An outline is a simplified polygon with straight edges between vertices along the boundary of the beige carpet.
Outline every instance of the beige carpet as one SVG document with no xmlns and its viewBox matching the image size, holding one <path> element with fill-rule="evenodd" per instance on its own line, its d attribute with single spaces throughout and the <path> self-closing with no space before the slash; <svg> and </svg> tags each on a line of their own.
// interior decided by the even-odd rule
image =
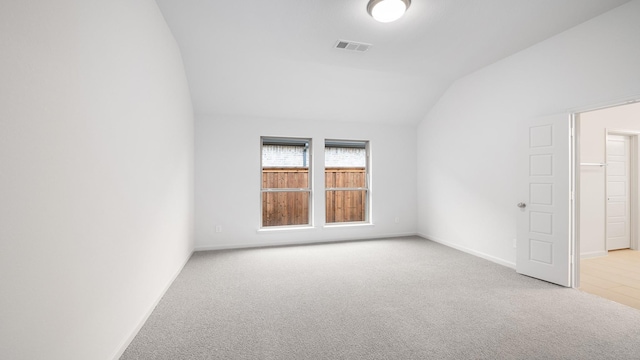
<svg viewBox="0 0 640 360">
<path fill-rule="evenodd" d="M 640 311 L 579 291 L 560 287 L 516 274 L 513 270 L 420 238 L 414 237 L 357 242 L 196 253 L 176 280 L 121 359 L 534 359 L 640 359 Z"/>
</svg>

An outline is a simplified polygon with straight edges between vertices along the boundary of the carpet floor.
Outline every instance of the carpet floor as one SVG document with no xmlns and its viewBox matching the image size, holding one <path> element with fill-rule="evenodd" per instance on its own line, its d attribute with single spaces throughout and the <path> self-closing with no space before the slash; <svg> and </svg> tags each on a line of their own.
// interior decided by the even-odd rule
<svg viewBox="0 0 640 360">
<path fill-rule="evenodd" d="M 194 254 L 120 359 L 490 359 L 640 359 L 640 311 L 581 291 L 561 287 L 517 274 L 513 270 L 418 237 L 409 237 L 344 243 L 202 252 Z"/>
</svg>

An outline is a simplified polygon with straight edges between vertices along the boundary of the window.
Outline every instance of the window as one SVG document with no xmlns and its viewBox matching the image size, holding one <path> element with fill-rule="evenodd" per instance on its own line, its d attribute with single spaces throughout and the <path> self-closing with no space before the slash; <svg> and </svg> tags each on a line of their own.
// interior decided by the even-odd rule
<svg viewBox="0 0 640 360">
<path fill-rule="evenodd" d="M 326 223 L 369 222 L 370 191 L 369 186 L 369 143 L 364 141 L 325 140 L 325 181 L 326 203 Z"/>
<path fill-rule="evenodd" d="M 312 196 L 311 176 L 310 172 L 311 166 L 311 139 L 261 137 L 261 165 L 262 173 L 261 196 L 262 209 L 261 214 L 261 227 L 268 227 L 302 225 L 310 225 Z"/>
</svg>

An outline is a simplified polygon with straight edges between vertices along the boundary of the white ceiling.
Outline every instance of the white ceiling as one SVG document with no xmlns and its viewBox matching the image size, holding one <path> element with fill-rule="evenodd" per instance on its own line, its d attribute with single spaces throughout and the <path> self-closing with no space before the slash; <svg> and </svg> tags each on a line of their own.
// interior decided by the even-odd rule
<svg viewBox="0 0 640 360">
<path fill-rule="evenodd" d="M 386 123 L 418 123 L 437 100 L 456 79 L 530 46 L 629 1 L 625 0 L 415 0 L 404 17 L 393 23 L 378 23 L 366 13 L 367 0 L 156 0 L 181 48 L 196 114 L 232 114 L 287 119 L 352 121 Z M 374 47 L 363 53 L 333 49 L 338 39 L 371 43 Z"/>
</svg>

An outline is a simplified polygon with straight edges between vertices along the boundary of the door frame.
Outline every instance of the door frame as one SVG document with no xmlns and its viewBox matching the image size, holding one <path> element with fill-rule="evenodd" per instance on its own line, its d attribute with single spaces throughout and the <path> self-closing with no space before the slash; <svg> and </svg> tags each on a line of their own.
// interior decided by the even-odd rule
<svg viewBox="0 0 640 360">
<path fill-rule="evenodd" d="M 571 176 L 570 183 L 571 200 L 570 229 L 571 287 L 577 289 L 580 285 L 580 233 L 579 229 L 580 219 L 580 155 L 579 151 L 580 147 L 580 126 L 579 115 L 582 113 L 609 108 L 627 105 L 640 102 L 640 95 L 621 100 L 613 101 L 594 106 L 576 108 L 569 110 L 569 123 L 571 134 Z M 640 182 L 640 159 L 636 158 L 632 163 L 632 189 L 636 192 L 631 194 L 632 199 L 631 212 L 632 217 L 640 213 L 640 203 L 638 200 L 638 194 Z M 631 152 L 637 156 L 640 149 L 640 132 L 606 128 L 605 135 L 606 137 L 610 131 L 614 134 L 627 135 L 632 135 Z M 639 250 L 640 242 L 640 221 L 635 221 L 632 226 L 631 241 L 632 249 Z M 606 221 L 606 208 L 605 210 L 605 223 Z"/>
</svg>

